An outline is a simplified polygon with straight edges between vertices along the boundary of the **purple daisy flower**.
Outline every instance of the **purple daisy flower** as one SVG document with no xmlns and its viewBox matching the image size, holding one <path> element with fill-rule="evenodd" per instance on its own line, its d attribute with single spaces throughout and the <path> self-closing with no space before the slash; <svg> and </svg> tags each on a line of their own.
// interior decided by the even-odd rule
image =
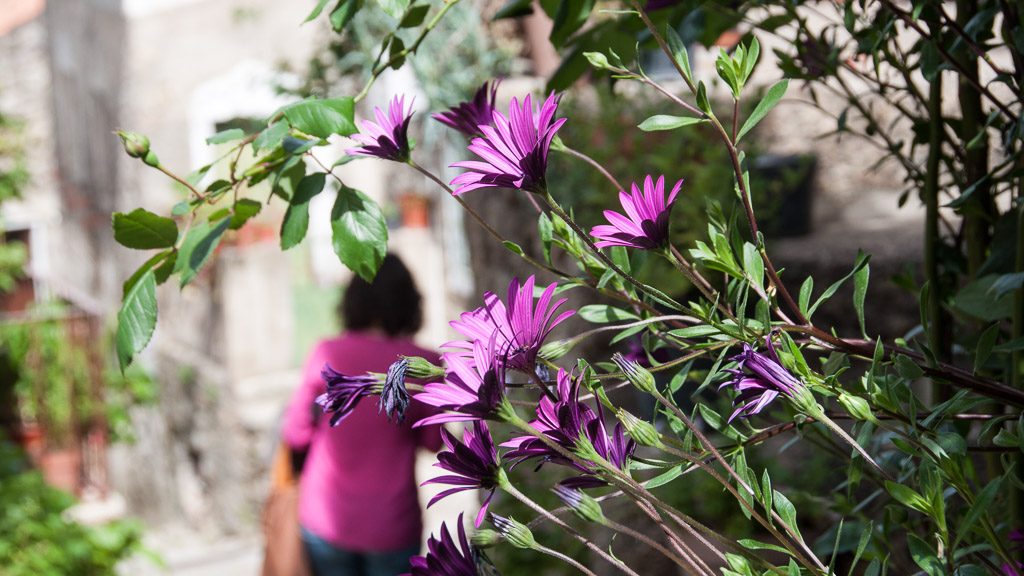
<svg viewBox="0 0 1024 576">
<path fill-rule="evenodd" d="M 455 163 L 451 166 L 465 168 L 469 171 L 454 178 L 451 183 L 455 189 L 454 194 L 459 195 L 476 189 L 489 187 L 519 189 L 542 194 L 546 189 L 545 177 L 548 153 L 553 137 L 567 119 L 554 119 L 558 104 L 558 99 L 553 92 L 539 109 L 535 110 L 529 95 L 525 97 L 521 105 L 515 98 L 511 102 L 508 118 L 498 111 L 493 112 L 491 125 L 477 125 L 483 136 L 473 139 L 468 149 L 484 161 L 464 161 Z"/>
<path fill-rule="evenodd" d="M 416 401 L 452 412 L 433 415 L 416 422 L 413 427 L 451 422 L 480 420 L 493 416 L 503 401 L 505 391 L 504 368 L 495 362 L 491 347 L 478 340 L 473 347 L 471 356 L 463 352 L 455 353 L 448 352 L 441 356 L 447 369 L 443 382 L 427 383 L 422 392 L 416 395 Z"/>
<path fill-rule="evenodd" d="M 576 310 L 566 310 L 555 316 L 556 311 L 568 300 L 564 297 L 552 303 L 556 283 L 548 285 L 535 304 L 533 295 L 536 276 L 531 276 L 521 285 L 517 277 L 510 283 L 507 294 L 507 306 L 494 294 L 488 291 L 484 296 L 484 306 L 473 311 L 462 314 L 459 320 L 449 323 L 453 328 L 470 340 L 449 342 L 444 346 L 467 352 L 474 349 L 474 342 L 492 342 L 490 348 L 496 360 L 506 367 L 528 374 L 535 373 L 538 352 L 544 340 L 553 328 L 574 314 Z"/>
<path fill-rule="evenodd" d="M 476 518 L 475 526 L 479 527 L 486 515 L 488 507 L 497 487 L 500 470 L 496 448 L 486 423 L 480 420 L 473 422 L 473 428 L 467 427 L 463 433 L 463 439 L 461 443 L 443 427 L 439 430 L 447 450 L 438 454 L 435 466 L 453 473 L 428 480 L 422 484 L 442 484 L 456 486 L 440 492 L 429 501 L 428 507 L 450 495 L 467 490 L 481 489 L 490 491 L 486 497 Z"/>
<path fill-rule="evenodd" d="M 660 176 L 655 183 L 649 174 L 644 180 L 642 191 L 635 182 L 631 187 L 631 193 L 620 191 L 619 198 L 626 215 L 610 210 L 604 211 L 604 216 L 610 224 L 592 227 L 591 235 L 598 239 L 595 246 L 602 247 L 621 246 L 646 250 L 660 248 L 668 239 L 670 211 L 683 181 L 678 180 L 666 200 L 664 176 Z"/>
<path fill-rule="evenodd" d="M 399 162 L 405 162 L 409 159 L 410 151 L 410 146 L 407 133 L 413 112 L 411 101 L 407 111 L 404 102 L 404 96 L 395 96 L 390 103 L 387 115 L 378 107 L 373 108 L 377 122 L 366 120 L 360 121 L 361 132 L 351 137 L 363 146 L 346 150 L 347 154 L 354 155 L 371 156 Z"/>
<path fill-rule="evenodd" d="M 409 365 L 409 359 L 403 358 L 389 366 L 378 405 L 378 413 L 383 411 L 389 419 L 399 423 L 404 422 L 404 417 L 410 401 L 410 397 L 405 385 L 405 378 Z"/>
<path fill-rule="evenodd" d="M 781 394 L 792 398 L 804 391 L 804 385 L 780 363 L 770 336 L 766 338 L 767 354 L 757 352 L 748 344 L 744 343 L 742 352 L 731 359 L 737 362 L 737 368 L 727 370 L 735 377 L 721 385 L 719 389 L 732 386 L 737 393 L 734 403 L 737 407 L 728 420 L 728 423 L 738 417 L 748 417 L 760 413 L 776 398 Z"/>
<path fill-rule="evenodd" d="M 478 554 L 471 546 L 465 532 L 461 513 L 457 521 L 459 538 L 457 544 L 452 537 L 446 525 L 442 523 L 439 539 L 433 536 L 427 541 L 428 551 L 427 556 L 415 556 L 410 559 L 410 572 L 401 576 L 478 576 L 477 562 Z"/>
<path fill-rule="evenodd" d="M 483 135 L 480 126 L 491 126 L 493 118 L 496 94 L 500 80 L 492 80 L 484 83 L 479 87 L 471 101 L 461 103 L 443 112 L 431 115 L 434 119 L 471 138 Z"/>
<path fill-rule="evenodd" d="M 634 441 L 626 437 L 621 425 L 617 423 L 610 437 L 607 431 L 599 403 L 596 411 L 579 401 L 580 381 L 560 368 L 557 377 L 557 401 L 543 396 L 538 403 L 535 420 L 529 424 L 569 451 L 576 451 L 581 444 L 589 444 L 597 455 L 620 469 L 624 469 L 636 446 Z M 562 481 L 563 485 L 574 488 L 600 487 L 606 483 L 598 478 L 594 469 L 568 460 L 546 444 L 533 436 L 520 436 L 503 443 L 503 447 L 513 448 L 505 456 L 517 464 L 526 460 L 540 458 L 542 463 L 551 462 L 572 467 L 584 474 Z"/>
<path fill-rule="evenodd" d="M 323 413 L 332 415 L 330 419 L 330 425 L 335 426 L 339 423 L 353 411 L 363 397 L 371 395 L 379 385 L 378 378 L 370 375 L 348 376 L 333 370 L 328 364 L 322 368 L 321 376 L 327 384 L 327 391 L 316 398 L 315 402 L 322 407 Z"/>
</svg>

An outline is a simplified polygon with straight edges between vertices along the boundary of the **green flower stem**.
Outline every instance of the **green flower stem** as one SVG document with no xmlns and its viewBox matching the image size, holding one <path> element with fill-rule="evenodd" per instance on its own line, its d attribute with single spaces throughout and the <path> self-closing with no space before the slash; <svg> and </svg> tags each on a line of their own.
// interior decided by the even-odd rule
<svg viewBox="0 0 1024 576">
<path fill-rule="evenodd" d="M 582 230 L 579 226 L 565 211 L 555 200 L 550 193 L 545 193 L 545 199 L 551 209 L 568 224 L 587 245 L 590 249 L 598 258 L 603 263 L 641 292 L 650 296 L 657 301 L 664 301 L 665 297 L 659 295 L 651 291 L 651 289 L 623 270 L 617 265 L 598 248 L 588 234 Z"/>
<path fill-rule="evenodd" d="M 598 459 L 598 464 L 602 464 L 605 469 L 614 470 L 613 477 L 615 483 L 626 494 L 632 497 L 637 506 L 663 529 L 669 537 L 670 541 L 674 539 L 680 541 L 679 536 L 669 529 L 657 513 L 651 506 L 667 506 L 626 476 L 616 469 L 611 464 Z M 517 416 L 506 420 L 506 422 L 536 438 L 568 460 L 583 465 L 589 465 L 590 461 L 585 461 L 531 426 L 524 420 Z M 653 502 L 645 502 L 629 484 L 621 481 L 623 475 L 642 492 L 646 492 L 646 496 L 654 500 Z M 686 528 L 693 529 L 678 519 L 686 516 L 670 507 L 675 516 L 674 520 Z M 718 551 L 697 533 L 697 538 L 724 559 Z M 714 532 L 702 526 L 706 530 L 716 536 Z"/>
<path fill-rule="evenodd" d="M 532 549 L 536 551 L 558 559 L 572 566 L 581 572 L 590 576 L 597 576 L 594 573 L 579 562 L 572 558 L 566 555 L 544 546 L 540 544 L 535 544 Z"/>
<path fill-rule="evenodd" d="M 809 321 L 805 318 L 798 305 L 780 279 L 764 247 L 752 205 L 750 193 L 747 187 L 735 142 L 721 122 L 712 114 L 700 113 L 700 116 L 708 120 L 719 135 L 729 154 L 740 195 L 743 202 L 753 242 L 757 245 L 770 281 L 781 298 L 791 310 L 799 324 L 809 325 Z M 692 93 L 696 94 L 697 89 L 683 72 L 662 35 L 650 19 L 639 2 L 634 0 L 633 5 L 664 53 L 675 65 L 680 74 L 686 81 Z M 685 103 L 684 108 L 693 111 L 693 106 Z M 654 82 L 646 78 L 645 82 L 653 86 Z M 659 90 L 668 95 L 668 91 L 658 86 Z M 677 98 L 672 97 L 674 101 L 683 102 Z M 782 310 L 777 308 L 777 313 Z"/>
<path fill-rule="evenodd" d="M 625 189 L 611 173 L 599 163 L 588 155 L 576 150 L 562 144 L 559 148 L 552 145 L 552 149 L 563 152 L 569 155 L 580 159 L 589 164 L 596 169 L 615 187 L 617 191 L 624 191 Z"/>
<path fill-rule="evenodd" d="M 362 89 L 354 98 L 355 103 L 361 101 L 367 94 L 369 90 L 376 80 L 381 74 L 395 63 L 411 54 L 415 53 L 425 38 L 437 25 L 451 8 L 458 4 L 459 0 L 444 0 L 444 5 L 422 29 L 419 35 L 411 45 L 396 53 L 391 55 L 388 60 L 375 66 L 369 79 Z"/>
<path fill-rule="evenodd" d="M 574 528 L 535 502 L 512 485 L 507 479 L 499 482 L 499 486 L 502 490 L 564 530 L 588 548 L 625 573 L 631 576 L 639 576 L 638 574 L 622 562 L 582 535 Z"/>
<path fill-rule="evenodd" d="M 678 250 L 675 246 L 669 243 L 665 256 L 701 293 L 708 301 L 712 303 L 728 318 L 738 323 L 736 317 L 725 303 L 721 301 L 719 294 L 703 276 L 699 272 Z"/>
<path fill-rule="evenodd" d="M 677 553 L 671 552 L 662 545 L 644 534 L 606 517 L 604 525 L 615 531 L 628 536 L 656 550 L 664 556 L 670 559 L 679 566 L 688 572 L 693 568 L 697 568 L 700 572 L 714 576 L 714 574 L 706 564 L 690 549 L 672 539 L 671 542 L 676 548 Z M 686 557 L 686 563 L 680 556 Z"/>
<path fill-rule="evenodd" d="M 704 449 L 710 452 L 714 458 L 739 485 L 750 494 L 756 494 L 749 484 L 735 470 L 721 454 L 712 442 L 697 428 L 689 417 L 673 403 L 668 401 L 657 388 L 652 393 L 656 400 L 671 411 L 692 432 Z M 813 571 L 825 572 L 826 568 L 798 534 L 787 525 L 775 511 L 770 511 L 771 517 L 784 527 L 790 538 L 802 549 L 802 554 L 797 550 L 792 549 L 788 539 L 782 537 L 770 523 L 765 527 L 782 543 L 793 552 L 800 562 Z"/>
<path fill-rule="evenodd" d="M 852 448 L 867 462 L 885 479 L 894 482 L 897 480 L 881 467 L 844 429 L 827 416 L 819 407 L 804 412 L 807 416 L 811 417 L 825 425 L 828 429 L 838 436 L 847 444 Z"/>
</svg>

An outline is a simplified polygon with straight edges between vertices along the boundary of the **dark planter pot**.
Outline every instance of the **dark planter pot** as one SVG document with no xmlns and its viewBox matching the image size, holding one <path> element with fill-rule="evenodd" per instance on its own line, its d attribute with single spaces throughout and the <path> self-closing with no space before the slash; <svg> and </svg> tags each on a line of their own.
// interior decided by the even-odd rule
<svg viewBox="0 0 1024 576">
<path fill-rule="evenodd" d="M 754 206 L 760 230 L 768 237 L 796 237 L 808 234 L 812 227 L 812 213 L 814 190 L 814 177 L 816 169 L 816 157 L 808 155 L 764 155 L 757 158 L 752 162 L 750 172 Z"/>
</svg>

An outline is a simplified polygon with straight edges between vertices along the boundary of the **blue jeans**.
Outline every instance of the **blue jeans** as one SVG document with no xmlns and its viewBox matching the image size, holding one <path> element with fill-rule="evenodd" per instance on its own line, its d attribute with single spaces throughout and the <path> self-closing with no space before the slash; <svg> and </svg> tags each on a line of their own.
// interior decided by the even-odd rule
<svg viewBox="0 0 1024 576">
<path fill-rule="evenodd" d="M 353 552 L 338 548 L 302 527 L 301 536 L 313 576 L 395 576 L 409 572 L 409 558 L 419 554 L 420 549 L 418 545 L 397 552 L 369 553 Z"/>
</svg>

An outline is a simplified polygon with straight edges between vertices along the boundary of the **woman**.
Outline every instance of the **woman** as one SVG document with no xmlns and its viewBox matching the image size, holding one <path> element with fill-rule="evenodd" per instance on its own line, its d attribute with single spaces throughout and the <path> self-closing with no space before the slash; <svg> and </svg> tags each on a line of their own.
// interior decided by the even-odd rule
<svg viewBox="0 0 1024 576">
<path fill-rule="evenodd" d="M 409 557 L 419 553 L 422 521 L 414 473 L 415 451 L 420 446 L 435 452 L 442 444 L 437 426 L 412 429 L 411 424 L 431 413 L 426 406 L 413 401 L 402 424 L 391 423 L 373 401 L 365 401 L 335 427 L 329 427 L 328 418 L 318 417 L 313 400 L 327 388 L 320 375 L 325 364 L 344 374 L 357 375 L 369 372 L 383 372 L 400 356 L 421 356 L 437 363 L 438 355 L 415 346 L 411 338 L 422 323 L 421 297 L 407 268 L 397 257 L 387 254 L 372 284 L 356 277 L 345 291 L 339 310 L 345 332 L 339 337 L 322 341 L 312 351 L 305 367 L 303 379 L 288 408 L 283 434 L 285 442 L 296 452 L 307 451 L 299 486 L 299 520 L 313 576 L 392 576 L 407 571 Z"/>
</svg>

